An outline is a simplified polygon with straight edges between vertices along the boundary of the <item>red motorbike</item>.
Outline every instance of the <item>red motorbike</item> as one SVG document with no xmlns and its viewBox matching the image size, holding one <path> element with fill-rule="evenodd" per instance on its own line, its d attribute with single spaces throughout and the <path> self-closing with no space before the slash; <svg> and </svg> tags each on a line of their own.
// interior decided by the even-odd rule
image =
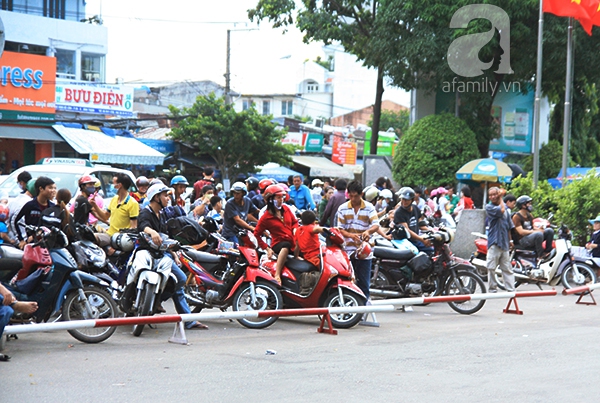
<svg viewBox="0 0 600 403">
<path fill-rule="evenodd" d="M 289 257 L 282 271 L 281 280 L 282 280 L 281 291 L 286 308 L 342 307 L 353 307 L 365 305 L 366 297 L 354 282 L 354 272 L 348 256 L 341 247 L 344 242 L 343 237 L 337 228 L 325 229 L 326 246 L 321 245 L 321 267 L 316 267 L 307 261 Z M 356 313 L 331 315 L 332 325 L 337 328 L 350 328 L 358 324 L 362 318 L 362 314 Z M 270 260 L 261 263 L 273 276 L 276 271 L 276 261 Z"/>
<path fill-rule="evenodd" d="M 185 287 L 186 300 L 195 314 L 205 308 L 218 308 L 224 311 L 232 306 L 234 311 L 253 311 L 283 309 L 283 299 L 278 287 L 278 283 L 268 271 L 261 268 L 259 262 L 256 239 L 251 232 L 243 231 L 237 237 L 245 243 L 235 248 L 234 244 L 221 238 L 217 250 L 218 255 L 196 250 L 190 247 L 183 247 L 178 253 L 183 269 L 189 271 Z M 246 318 L 238 319 L 239 323 L 248 328 L 266 328 L 276 321 L 278 317 L 268 317 L 264 318 Z M 220 280 L 216 274 L 224 267 L 225 271 Z"/>
</svg>

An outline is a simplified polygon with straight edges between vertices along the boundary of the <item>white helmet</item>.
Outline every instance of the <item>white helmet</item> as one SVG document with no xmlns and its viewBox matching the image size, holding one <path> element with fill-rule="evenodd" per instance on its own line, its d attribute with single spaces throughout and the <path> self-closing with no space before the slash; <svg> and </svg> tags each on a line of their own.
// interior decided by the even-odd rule
<svg viewBox="0 0 600 403">
<path fill-rule="evenodd" d="M 244 192 L 244 194 L 247 194 L 247 189 L 246 185 L 242 182 L 235 182 L 231 187 L 230 191 L 233 192 Z"/>
<path fill-rule="evenodd" d="M 393 198 L 393 196 L 392 192 L 388 189 L 383 189 L 382 191 L 381 189 L 379 196 L 383 198 Z"/>
<path fill-rule="evenodd" d="M 369 186 L 363 190 L 364 199 L 369 202 L 372 202 L 376 200 L 379 195 L 379 190 L 374 186 Z"/>
<path fill-rule="evenodd" d="M 134 242 L 132 238 L 126 233 L 115 233 L 111 238 L 111 246 L 115 249 L 127 252 L 133 251 L 134 247 Z"/>
<path fill-rule="evenodd" d="M 149 201 L 152 201 L 153 197 L 159 193 L 168 192 L 170 189 L 165 185 L 161 182 L 162 183 L 157 183 L 152 185 L 148 190 L 146 194 Z"/>
</svg>

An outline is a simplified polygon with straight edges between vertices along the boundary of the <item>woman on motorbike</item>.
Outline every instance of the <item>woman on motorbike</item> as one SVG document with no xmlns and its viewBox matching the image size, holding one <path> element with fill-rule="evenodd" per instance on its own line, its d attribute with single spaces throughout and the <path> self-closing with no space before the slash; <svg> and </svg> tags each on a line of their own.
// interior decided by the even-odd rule
<svg viewBox="0 0 600 403">
<path fill-rule="evenodd" d="M 294 239 L 294 235 L 295 231 L 298 226 L 298 222 L 290 207 L 284 204 L 284 199 L 290 197 L 280 185 L 271 185 L 265 189 L 264 197 L 266 204 L 266 210 L 259 220 L 254 233 L 257 238 L 260 247 L 266 250 L 269 258 L 273 256 L 274 252 L 278 254 L 275 279 L 280 282 L 281 272 L 290 250 L 294 249 L 295 244 Z M 261 237 L 268 230 L 271 237 L 271 246 L 264 242 Z"/>
</svg>

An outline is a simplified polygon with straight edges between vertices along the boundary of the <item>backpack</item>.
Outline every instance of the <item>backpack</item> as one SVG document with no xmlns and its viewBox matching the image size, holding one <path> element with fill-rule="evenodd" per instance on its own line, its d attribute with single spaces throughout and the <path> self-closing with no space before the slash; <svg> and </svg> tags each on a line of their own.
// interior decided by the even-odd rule
<svg viewBox="0 0 600 403">
<path fill-rule="evenodd" d="M 208 236 L 208 232 L 193 219 L 186 216 L 179 216 L 168 219 L 167 224 L 167 230 L 169 237 L 178 241 L 183 244 L 190 245 L 194 245 L 199 244 L 206 240 Z"/>
</svg>

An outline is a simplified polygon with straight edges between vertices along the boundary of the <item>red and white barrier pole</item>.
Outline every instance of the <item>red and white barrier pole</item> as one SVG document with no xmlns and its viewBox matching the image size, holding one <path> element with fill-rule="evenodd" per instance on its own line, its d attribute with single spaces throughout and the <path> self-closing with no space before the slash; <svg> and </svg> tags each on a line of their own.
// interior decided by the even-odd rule
<svg viewBox="0 0 600 403">
<path fill-rule="evenodd" d="M 596 302 L 592 292 L 595 289 L 600 288 L 600 283 L 593 283 L 584 286 L 576 287 L 569 289 L 564 289 L 562 293 L 564 295 L 569 295 L 579 293 L 581 294 L 575 304 L 592 305 L 596 305 Z M 583 301 L 581 300 L 585 295 L 589 295 L 591 298 L 591 302 Z"/>
</svg>

